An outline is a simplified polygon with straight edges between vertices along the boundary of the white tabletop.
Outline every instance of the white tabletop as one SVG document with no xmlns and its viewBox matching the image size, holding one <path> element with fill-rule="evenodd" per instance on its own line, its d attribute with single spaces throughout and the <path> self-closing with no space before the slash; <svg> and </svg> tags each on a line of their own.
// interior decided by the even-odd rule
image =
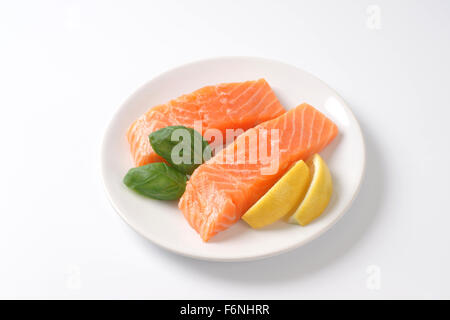
<svg viewBox="0 0 450 320">
<path fill-rule="evenodd" d="M 450 150 L 449 146 L 450 130 L 450 1 L 208 1 L 125 1 L 113 3 L 109 1 L 57 1 L 1 2 L 0 7 L 0 131 L 1 147 L 0 298 L 276 298 L 450 298 Z M 139 86 L 167 69 L 193 60 L 224 55 L 247 55 L 277 59 L 303 68 L 325 81 L 346 99 L 361 123 L 367 146 L 367 173 L 360 194 L 353 206 L 331 231 L 300 249 L 266 260 L 242 263 L 217 263 L 197 261 L 164 251 L 139 236 L 122 221 L 109 204 L 104 192 L 99 171 L 99 148 L 104 128 L 114 111 Z"/>
</svg>

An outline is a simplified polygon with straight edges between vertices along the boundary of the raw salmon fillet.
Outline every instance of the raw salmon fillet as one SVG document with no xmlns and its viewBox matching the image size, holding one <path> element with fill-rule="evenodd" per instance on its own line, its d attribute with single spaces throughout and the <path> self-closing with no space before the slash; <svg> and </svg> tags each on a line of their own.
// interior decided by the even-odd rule
<svg viewBox="0 0 450 320">
<path fill-rule="evenodd" d="M 303 160 L 320 151 L 334 139 L 338 132 L 337 126 L 330 120 L 313 107 L 307 104 L 303 104 L 275 119 L 263 123 L 243 133 L 232 143 L 194 171 L 188 182 L 185 192 L 179 202 L 179 207 L 190 224 L 200 235 L 205 242 L 219 232 L 226 229 L 239 220 L 246 211 L 275 184 L 278 179 L 298 160 Z M 259 149 L 263 148 L 269 149 L 268 155 L 275 150 L 270 142 L 277 139 L 270 129 L 277 129 L 279 145 L 278 170 L 270 174 L 262 174 L 261 169 L 269 166 L 260 159 L 255 163 L 248 161 L 253 153 L 260 156 Z M 267 133 L 267 148 L 262 144 L 264 139 L 258 140 L 256 145 L 248 142 L 251 137 L 265 132 Z M 227 163 L 223 160 L 230 154 L 236 159 L 240 159 L 244 156 L 247 163 Z M 246 148 L 238 148 L 239 145 Z"/>
<path fill-rule="evenodd" d="M 183 95 L 165 104 L 156 106 L 152 108 L 133 123 L 127 132 L 127 136 L 130 146 L 131 153 L 136 166 L 141 166 L 153 162 L 164 161 L 152 149 L 148 137 L 150 133 L 167 126 L 178 125 L 194 128 L 194 121 L 201 121 L 203 133 L 208 129 L 219 129 L 225 137 L 225 129 L 241 129 L 246 130 L 265 121 L 275 118 L 286 112 L 269 85 L 263 78 L 256 81 L 249 81 L 238 83 L 226 83 L 204 87 L 189 94 Z"/>
</svg>

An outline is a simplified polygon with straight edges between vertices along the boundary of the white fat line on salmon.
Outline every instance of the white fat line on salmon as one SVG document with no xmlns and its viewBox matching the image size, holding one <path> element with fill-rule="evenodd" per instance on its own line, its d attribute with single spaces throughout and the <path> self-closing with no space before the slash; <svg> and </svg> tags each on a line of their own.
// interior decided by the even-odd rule
<svg viewBox="0 0 450 320">
<path fill-rule="evenodd" d="M 189 305 L 191 304 L 186 304 L 188 305 L 186 306 L 181 307 L 180 312 L 181 315 L 207 315 L 209 319 L 211 317 L 214 311 L 214 307 L 208 307 L 194 306 Z"/>
</svg>

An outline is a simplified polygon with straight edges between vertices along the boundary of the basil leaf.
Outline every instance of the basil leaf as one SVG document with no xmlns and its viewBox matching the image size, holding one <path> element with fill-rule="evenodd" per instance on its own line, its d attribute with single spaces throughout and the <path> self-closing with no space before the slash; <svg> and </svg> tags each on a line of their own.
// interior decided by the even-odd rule
<svg viewBox="0 0 450 320">
<path fill-rule="evenodd" d="M 180 198 L 183 193 L 184 193 L 187 179 L 185 175 L 170 167 L 164 163 L 153 163 L 143 166 L 130 169 L 123 179 L 124 184 L 131 189 L 142 195 L 152 198 L 162 200 L 174 200 Z"/>
<path fill-rule="evenodd" d="M 169 126 L 153 132 L 148 136 L 152 147 L 155 152 L 162 157 L 172 166 L 181 172 L 191 175 L 196 168 L 211 157 L 211 149 L 207 141 L 203 139 L 202 135 L 194 129 L 181 126 Z"/>
</svg>

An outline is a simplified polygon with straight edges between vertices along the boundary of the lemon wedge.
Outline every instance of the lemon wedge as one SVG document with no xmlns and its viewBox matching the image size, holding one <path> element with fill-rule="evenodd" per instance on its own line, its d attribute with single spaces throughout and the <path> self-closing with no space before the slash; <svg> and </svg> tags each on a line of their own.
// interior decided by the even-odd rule
<svg viewBox="0 0 450 320">
<path fill-rule="evenodd" d="M 328 167 L 323 159 L 316 153 L 312 158 L 307 161 L 307 164 L 310 169 L 312 177 L 312 180 L 307 192 L 303 200 L 293 214 L 288 218 L 288 222 L 298 224 L 305 226 L 322 214 L 329 202 L 332 194 L 333 188 L 331 175 Z"/>
<path fill-rule="evenodd" d="M 293 212 L 298 206 L 305 195 L 311 182 L 310 176 L 310 170 L 304 161 L 300 160 L 283 175 L 272 188 L 251 207 L 242 217 L 251 227 L 257 229 L 268 225 L 276 221 Z"/>
</svg>

